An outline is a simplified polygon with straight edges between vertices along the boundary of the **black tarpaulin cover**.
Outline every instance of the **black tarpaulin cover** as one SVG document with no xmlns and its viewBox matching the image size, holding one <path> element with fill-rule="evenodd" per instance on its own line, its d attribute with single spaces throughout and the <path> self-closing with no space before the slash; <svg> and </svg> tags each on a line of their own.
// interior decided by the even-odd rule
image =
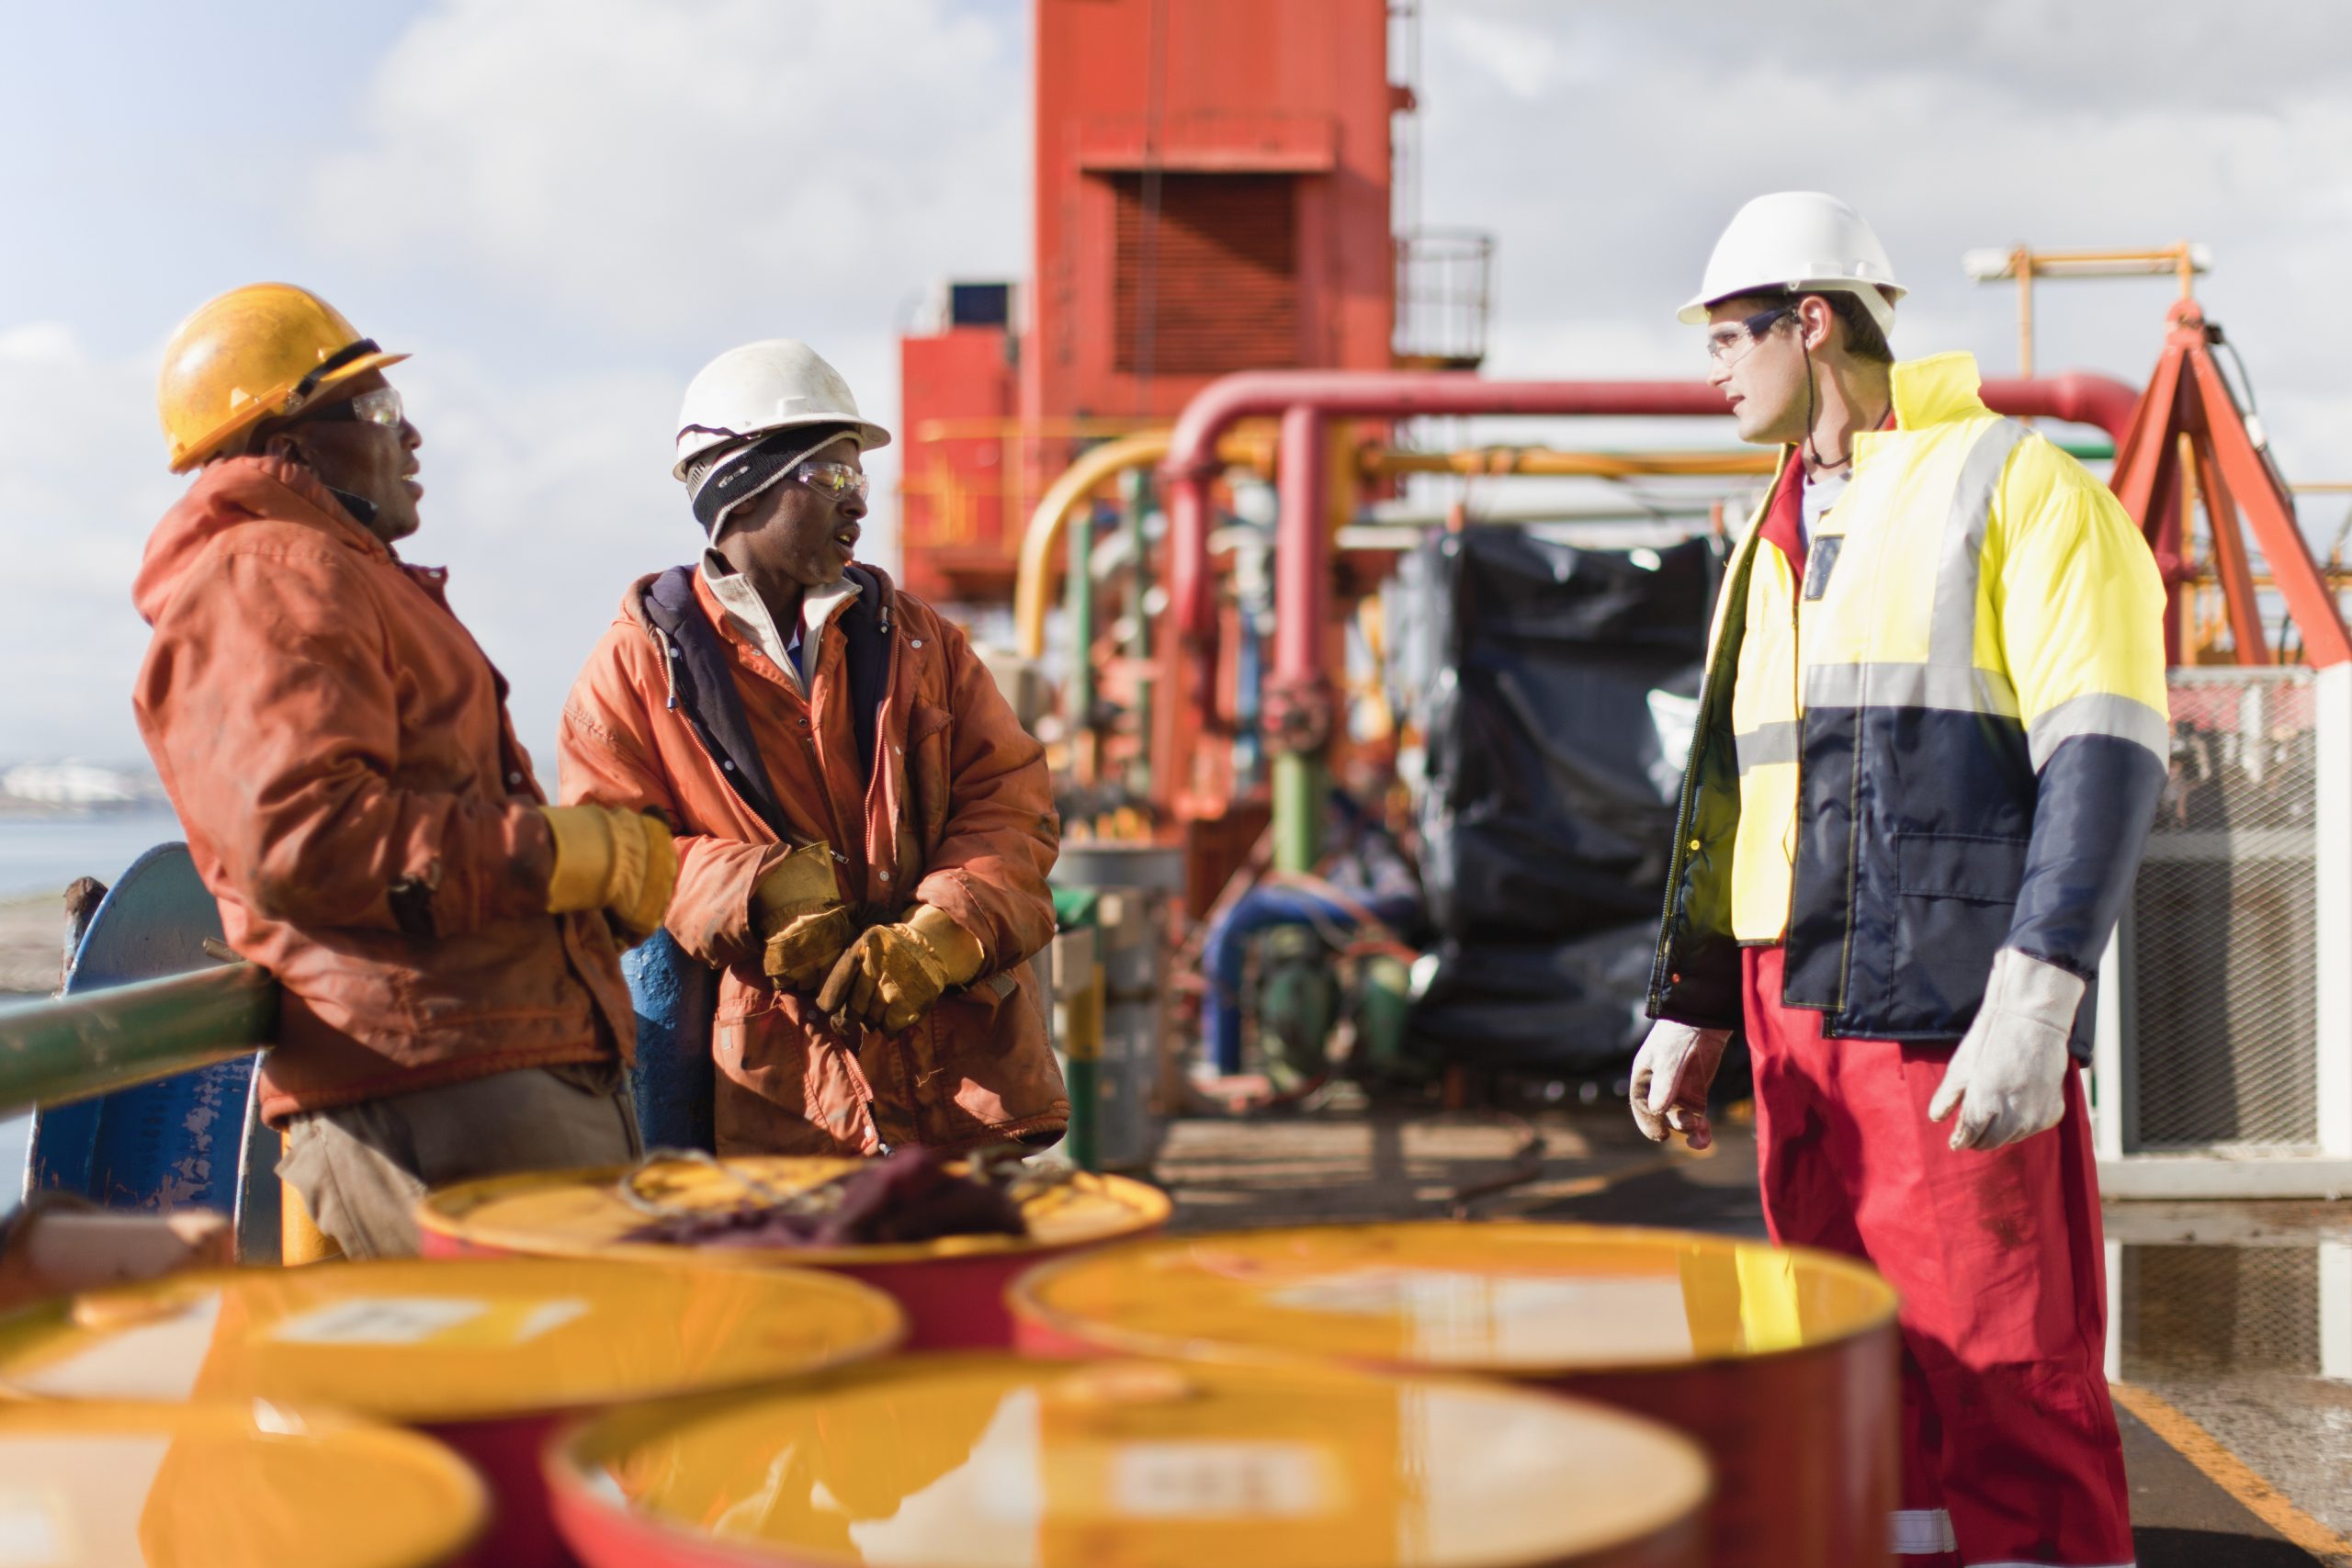
<svg viewBox="0 0 2352 1568">
<path fill-rule="evenodd" d="M 1440 933 L 1438 971 L 1414 1009 L 1413 1030 L 1456 1061 L 1598 1072 L 1626 1059 L 1641 1036 L 1648 964 L 1723 552 L 1707 537 L 1656 548 L 1592 551 L 1549 540 L 1517 526 L 1476 525 L 1430 541 L 1416 570 L 1429 668 L 1416 679 L 1428 754 L 1420 868 L 1430 919 Z"/>
</svg>

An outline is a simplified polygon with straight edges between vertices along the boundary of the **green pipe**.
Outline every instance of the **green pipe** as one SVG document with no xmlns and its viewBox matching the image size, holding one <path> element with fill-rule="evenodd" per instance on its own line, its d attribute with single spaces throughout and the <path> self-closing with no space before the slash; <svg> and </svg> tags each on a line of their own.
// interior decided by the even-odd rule
<svg viewBox="0 0 2352 1568">
<path fill-rule="evenodd" d="M 1068 527 L 1068 570 L 1066 578 L 1066 605 L 1071 628 L 1072 658 L 1067 682 L 1067 711 L 1072 736 L 1092 729 L 1095 704 L 1091 661 L 1094 637 L 1094 593 L 1090 564 L 1093 513 L 1091 502 L 1080 515 L 1070 518 Z"/>
<path fill-rule="evenodd" d="M 1151 655 L 1150 617 L 1144 608 L 1150 585 L 1148 547 L 1144 519 L 1155 502 L 1151 475 L 1147 469 L 1130 469 L 1120 478 L 1131 585 L 1129 602 L 1132 630 L 1125 651 L 1139 669 L 1147 668 Z M 1137 680 L 1136 703 L 1136 734 L 1143 739 L 1128 786 L 1139 797 L 1148 797 L 1152 788 L 1150 755 L 1154 726 L 1154 682 L 1148 677 Z"/>
<path fill-rule="evenodd" d="M 0 1114 L 91 1098 L 251 1054 L 274 1040 L 280 992 L 273 977 L 250 964 L 237 964 L 0 1009 Z"/>
<path fill-rule="evenodd" d="M 1323 819 L 1324 768 L 1319 759 L 1283 749 L 1274 754 L 1272 771 L 1272 818 L 1275 831 L 1274 867 L 1281 872 L 1312 874 L 1320 859 L 1320 825 Z"/>
<path fill-rule="evenodd" d="M 1072 1164 L 1082 1171 L 1100 1172 L 1098 1129 L 1100 1061 L 1074 1055 L 1068 1057 L 1066 1090 L 1071 1106 L 1065 1136 L 1066 1152 Z"/>
</svg>

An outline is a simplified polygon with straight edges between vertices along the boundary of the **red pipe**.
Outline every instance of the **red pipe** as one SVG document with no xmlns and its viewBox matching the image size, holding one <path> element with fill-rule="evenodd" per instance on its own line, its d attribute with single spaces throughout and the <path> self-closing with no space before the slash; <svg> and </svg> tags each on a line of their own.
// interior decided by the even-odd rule
<svg viewBox="0 0 2352 1568">
<path fill-rule="evenodd" d="M 1984 401 L 1996 412 L 2017 417 L 2044 417 L 2096 426 L 2105 431 L 2120 449 L 2135 421 L 2143 392 L 2108 376 L 2072 371 L 2057 377 L 1987 381 L 1980 388 Z"/>
<path fill-rule="evenodd" d="M 1169 514 L 1173 625 L 1180 635 L 1198 637 L 1213 633 L 1213 596 L 1207 592 L 1207 485 L 1221 467 L 1216 457 L 1216 442 L 1231 425 L 1246 418 L 1277 416 L 1306 404 L 1330 418 L 1399 419 L 1433 415 L 1487 415 L 1659 417 L 1725 415 L 1722 393 L 1702 381 L 1493 381 L 1468 372 L 1265 371 L 1233 374 L 1210 384 L 1186 406 L 1172 433 L 1169 454 L 1162 466 Z M 2122 382 L 2099 375 L 2071 373 L 2054 378 L 1991 381 L 1982 388 L 1985 402 L 1999 412 L 2096 424 L 2120 443 L 2132 426 L 2141 394 Z"/>
<path fill-rule="evenodd" d="M 1396 420 L 1430 416 L 1707 417 L 1727 413 L 1721 392 L 1702 381 L 1494 381 L 1468 372 L 1305 370 L 1240 372 L 1212 382 L 1188 403 L 1175 426 L 1161 469 L 1168 518 L 1171 635 L 1164 645 L 1164 668 L 1176 682 L 1156 728 L 1155 783 L 1170 799 L 1182 798 L 1192 785 L 1176 773 L 1186 747 L 1188 704 L 1203 714 L 1214 685 L 1216 616 L 1208 558 L 1209 486 L 1223 467 L 1216 456 L 1218 441 L 1232 425 L 1246 418 L 1280 416 L 1283 421 L 1278 475 L 1282 502 L 1277 529 L 1276 683 L 1283 692 L 1305 691 L 1319 671 L 1328 572 L 1326 432 L 1334 419 Z M 2141 394 L 2123 383 L 2103 376 L 2071 372 L 2055 378 L 1991 381 L 1981 389 L 1987 406 L 2004 413 L 2095 424 L 2120 444 L 2133 424 Z"/>
<path fill-rule="evenodd" d="M 1287 687 L 1312 682 L 1322 673 L 1321 627 L 1329 614 L 1330 536 L 1327 526 L 1293 526 L 1279 536 L 1274 562 L 1276 604 L 1283 608 L 1274 623 L 1273 676 L 1277 684 Z M 1293 403 L 1283 414 L 1278 475 L 1279 513 L 1283 518 L 1326 519 L 1329 508 L 1328 423 L 1323 411 L 1312 402 Z"/>
<path fill-rule="evenodd" d="M 1180 637 L 1204 637 L 1214 634 L 1214 600 L 1207 588 L 1207 485 L 1220 468 L 1215 456 L 1218 436 L 1242 418 L 1280 416 L 1295 406 L 1311 405 L 1329 418 L 1400 419 L 1433 415 L 1583 415 L 1659 416 L 1723 415 L 1723 396 L 1706 384 L 1677 381 L 1546 382 L 1490 380 L 1468 372 L 1265 371 L 1236 373 L 1212 383 L 1189 402 L 1173 430 L 1169 455 L 1162 466 L 1169 518 L 1172 624 Z"/>
</svg>

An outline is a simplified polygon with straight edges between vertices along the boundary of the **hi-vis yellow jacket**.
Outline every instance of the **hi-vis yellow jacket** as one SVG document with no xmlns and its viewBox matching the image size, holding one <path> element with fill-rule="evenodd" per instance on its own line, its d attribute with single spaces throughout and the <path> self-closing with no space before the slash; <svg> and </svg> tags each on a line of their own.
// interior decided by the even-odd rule
<svg viewBox="0 0 2352 1568">
<path fill-rule="evenodd" d="M 1996 952 L 2009 946 L 2090 978 L 2129 890 L 2165 776 L 2168 738 L 2161 579 L 2139 531 L 2105 487 L 2044 437 L 1984 408 L 1973 356 L 1953 353 L 1894 367 L 1894 429 L 1857 435 L 1849 486 L 1811 542 L 1802 585 L 1782 550 L 1763 536 L 1769 496 L 1736 554 L 1717 607 L 1699 721 L 1686 773 L 1650 998 L 1651 1015 L 1711 1028 L 1740 1023 L 1739 946 L 1786 942 L 1785 1004 L 1824 1011 L 1826 1034 L 1927 1042 L 1957 1039 L 1974 1017 Z M 2074 1032 L 2075 1054 L 2088 1059 L 2088 1006 Z M 1773 489 L 1802 482 L 1792 451 Z"/>
</svg>

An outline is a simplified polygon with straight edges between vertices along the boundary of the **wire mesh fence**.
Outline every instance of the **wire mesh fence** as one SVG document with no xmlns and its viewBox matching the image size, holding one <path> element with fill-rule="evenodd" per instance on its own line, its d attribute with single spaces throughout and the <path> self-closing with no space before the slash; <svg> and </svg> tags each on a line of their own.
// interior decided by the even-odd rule
<svg viewBox="0 0 2352 1568">
<path fill-rule="evenodd" d="M 2317 1148 L 2316 800 L 2318 735 L 2311 670 L 2233 668 L 2173 671 L 2169 775 L 2132 897 L 2129 930 L 2138 1112 L 2130 1142 L 2142 1151 L 2218 1150 L 2301 1155 Z"/>
</svg>

